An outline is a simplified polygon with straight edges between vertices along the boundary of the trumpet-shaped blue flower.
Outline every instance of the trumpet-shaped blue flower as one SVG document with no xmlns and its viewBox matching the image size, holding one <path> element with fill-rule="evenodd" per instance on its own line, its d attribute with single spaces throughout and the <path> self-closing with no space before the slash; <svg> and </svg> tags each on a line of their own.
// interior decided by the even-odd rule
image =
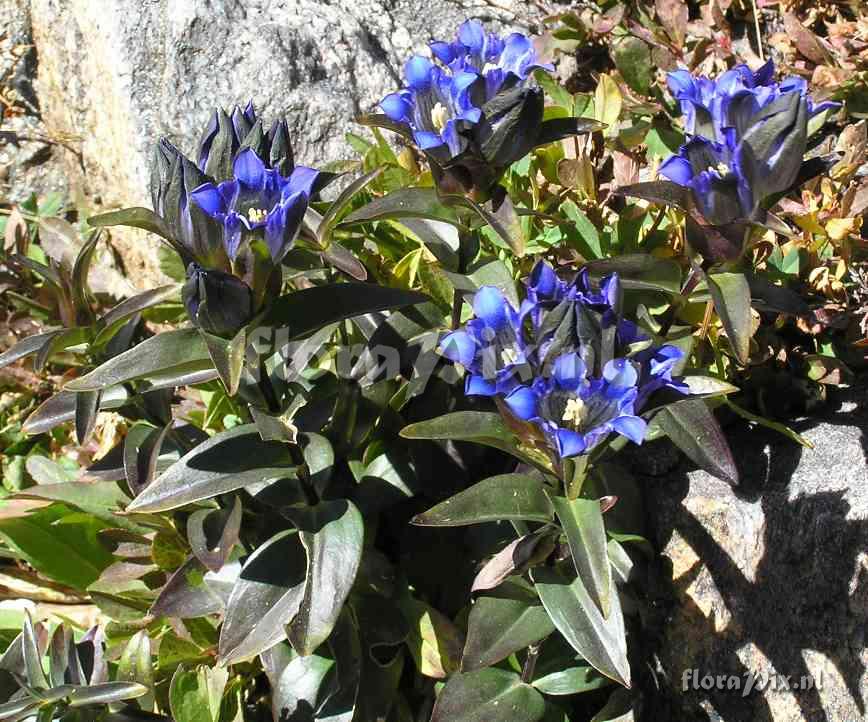
<svg viewBox="0 0 868 722">
<path fill-rule="evenodd" d="M 538 425 L 552 449 L 562 457 L 586 453 L 613 431 L 640 443 L 644 436 L 645 422 L 638 416 L 655 393 L 665 388 L 682 395 L 690 390 L 675 374 L 684 352 L 672 345 L 657 345 L 633 323 L 620 316 L 622 290 L 617 274 L 611 274 L 594 287 L 585 269 L 569 282 L 562 280 L 548 264 L 539 262 L 526 282 L 527 298 L 516 310 L 496 287 L 483 287 L 473 299 L 474 317 L 463 328 L 445 335 L 440 345 L 441 354 L 466 368 L 465 392 L 470 395 L 502 396 L 515 417 Z"/>
<path fill-rule="evenodd" d="M 578 354 L 572 353 L 557 358 L 551 377 L 537 379 L 530 385 L 517 388 L 505 396 L 505 402 L 515 417 L 539 426 L 550 445 L 561 459 L 588 453 L 614 431 L 639 444 L 643 442 L 647 425 L 645 420 L 637 416 L 636 401 L 639 394 L 637 372 L 633 364 L 624 359 L 614 359 L 605 364 L 601 378 L 590 377 L 587 367 Z"/>
<path fill-rule="evenodd" d="M 752 116 L 784 94 L 796 93 L 805 99 L 809 118 L 828 109 L 839 107 L 838 103 L 827 101 L 815 104 L 807 91 L 807 82 L 802 78 L 795 76 L 789 77 L 778 83 L 774 81 L 774 62 L 770 60 L 756 71 L 751 71 L 747 65 L 741 64 L 725 72 L 715 79 L 702 76 L 693 76 L 688 70 L 678 70 L 668 73 L 667 82 L 671 92 L 679 102 L 685 118 L 685 129 L 689 135 L 699 135 L 721 143 L 725 142 L 726 128 L 740 129 L 745 119 Z"/>
<path fill-rule="evenodd" d="M 522 326 L 527 306 L 517 311 L 497 288 L 486 285 L 477 292 L 473 300 L 473 308 L 476 317 L 468 322 L 464 328 L 448 334 L 440 342 L 440 351 L 447 358 L 462 365 L 466 369 L 465 392 L 469 395 L 491 396 L 510 391 L 522 381 L 521 376 L 529 361 L 528 349 Z"/>
<path fill-rule="evenodd" d="M 418 147 L 444 166 L 468 152 L 481 154 L 480 162 L 505 167 L 530 150 L 542 119 L 542 98 L 539 89 L 522 87 L 536 68 L 551 70 L 553 66 L 539 63 L 530 39 L 516 32 L 504 38 L 486 32 L 478 21 L 468 21 L 460 26 L 455 42 L 436 41 L 430 45 L 434 60 L 419 56 L 412 56 L 403 67 L 407 86 L 385 97 L 379 105 L 388 118 L 406 128 Z"/>
<path fill-rule="evenodd" d="M 207 182 L 192 191 L 192 200 L 208 215 L 222 223 L 224 231 L 224 246 L 230 259 L 235 260 L 242 238 L 242 232 L 254 233 L 262 232 L 273 261 L 278 263 L 291 247 L 299 230 L 319 172 L 303 166 L 296 166 L 286 178 L 273 168 L 268 168 L 255 152 L 249 148 L 237 153 L 233 165 L 233 178 L 218 184 Z"/>
<path fill-rule="evenodd" d="M 807 145 L 807 125 L 809 117 L 839 104 L 828 102 L 814 104 L 807 92 L 807 84 L 802 78 L 788 78 L 780 83 L 773 82 L 774 67 L 771 60 L 755 72 L 742 64 L 714 79 L 695 77 L 683 69 L 668 74 L 668 82 L 685 115 L 687 131 L 692 137 L 660 167 L 660 174 L 672 181 L 689 188 L 700 211 L 709 224 L 720 226 L 735 222 L 756 219 L 764 200 L 770 196 L 790 189 L 798 176 Z"/>
</svg>

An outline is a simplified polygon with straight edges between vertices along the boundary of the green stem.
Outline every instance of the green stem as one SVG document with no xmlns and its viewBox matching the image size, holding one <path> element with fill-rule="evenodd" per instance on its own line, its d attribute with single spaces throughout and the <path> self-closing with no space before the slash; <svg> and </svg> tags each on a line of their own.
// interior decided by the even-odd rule
<svg viewBox="0 0 868 722">
<path fill-rule="evenodd" d="M 527 655 L 523 667 L 521 677 L 521 681 L 528 685 L 532 681 L 536 665 L 540 650 L 540 646 L 538 645 L 530 645 L 527 649 Z"/>
<path fill-rule="evenodd" d="M 564 471 L 564 482 L 566 494 L 569 500 L 574 500 L 580 497 L 584 483 L 587 477 L 589 465 L 587 455 L 582 455 L 569 460 L 569 465 L 565 462 L 563 467 Z"/>
</svg>

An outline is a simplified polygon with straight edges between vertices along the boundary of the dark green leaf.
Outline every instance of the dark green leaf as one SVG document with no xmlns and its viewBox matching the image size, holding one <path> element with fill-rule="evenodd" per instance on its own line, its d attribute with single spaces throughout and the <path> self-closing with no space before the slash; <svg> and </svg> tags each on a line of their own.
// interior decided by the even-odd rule
<svg viewBox="0 0 868 722">
<path fill-rule="evenodd" d="M 312 654 L 317 647 L 328 638 L 337 621 L 344 603 L 354 583 L 361 558 L 364 538 L 364 526 L 361 514 L 351 502 L 344 500 L 322 502 L 316 506 L 293 515 L 299 530 L 299 536 L 307 554 L 307 579 L 302 602 L 298 613 L 287 627 L 287 636 L 295 651 L 304 657 Z"/>
<path fill-rule="evenodd" d="M 149 290 L 126 299 L 112 308 L 98 320 L 102 328 L 95 338 L 93 344 L 101 345 L 108 341 L 114 334 L 129 318 L 146 309 L 170 299 L 178 297 L 181 288 L 180 284 L 170 284 Z"/>
<path fill-rule="evenodd" d="M 75 403 L 75 424 L 76 440 L 80 447 L 85 445 L 90 438 L 96 423 L 100 404 L 100 398 L 103 391 L 90 391 L 76 394 Z"/>
<path fill-rule="evenodd" d="M 448 414 L 432 419 L 407 426 L 399 433 L 405 439 L 451 440 L 470 441 L 500 449 L 522 460 L 546 471 L 550 471 L 550 462 L 544 454 L 533 449 L 519 446 L 517 438 L 506 426 L 499 414 L 490 412 L 462 411 Z"/>
<path fill-rule="evenodd" d="M 483 480 L 427 511 L 414 517 L 412 523 L 423 526 L 460 526 L 500 520 L 522 520 L 546 523 L 553 519 L 552 506 L 545 492 L 545 485 L 540 479 L 522 474 L 513 473 L 500 475 Z"/>
<path fill-rule="evenodd" d="M 689 210 L 690 204 L 690 189 L 668 181 L 650 181 L 619 187 L 612 192 L 616 195 L 634 197 L 658 204 L 675 206 L 683 210 Z"/>
<path fill-rule="evenodd" d="M 44 433 L 61 424 L 74 421 L 76 410 L 76 400 L 79 395 L 73 392 L 60 391 L 42 403 L 26 420 L 21 430 L 28 435 Z M 121 407 L 129 400 L 129 394 L 123 386 L 109 387 L 100 393 L 100 410 L 109 410 Z"/>
<path fill-rule="evenodd" d="M 324 214 L 316 232 L 316 241 L 320 247 L 326 248 L 330 245 L 332 233 L 338 222 L 338 216 L 347 209 L 355 195 L 381 174 L 384 169 L 380 167 L 358 178 L 351 183 L 342 191 Z"/>
<path fill-rule="evenodd" d="M 70 707 L 76 707 L 106 704 L 111 704 L 140 697 L 148 693 L 147 687 L 135 682 L 107 682 L 100 684 L 75 688 L 68 696 Z"/>
<path fill-rule="evenodd" d="M 611 597 L 615 593 L 607 551 L 607 540 L 605 527 L 599 501 L 587 499 L 570 500 L 558 496 L 550 498 L 556 513 L 567 537 L 576 570 L 590 595 L 599 608 L 604 617 L 608 618 L 611 605 Z"/>
<path fill-rule="evenodd" d="M 102 389 L 176 368 L 185 368 L 192 371 L 192 366 L 203 369 L 210 368 L 211 362 L 207 347 L 197 328 L 185 328 L 165 332 L 148 339 L 139 345 L 112 358 L 89 373 L 67 383 L 65 389 L 71 391 L 88 391 Z"/>
<path fill-rule="evenodd" d="M 221 631 L 219 645 L 220 660 L 224 665 L 255 656 L 275 645 L 285 637 L 284 628 L 297 613 L 304 597 L 307 562 L 304 548 L 295 529 L 279 533 L 257 549 L 248 559 L 228 601 L 225 619 Z"/>
<path fill-rule="evenodd" d="M 345 217 L 340 225 L 351 225 L 359 223 L 388 219 L 411 218 L 423 218 L 442 221 L 456 225 L 461 225 L 454 210 L 442 202 L 434 188 L 402 188 L 375 200 Z"/>
<path fill-rule="evenodd" d="M 572 667 L 548 674 L 533 681 L 532 685 L 542 693 L 557 696 L 578 694 L 596 689 L 610 684 L 610 680 L 597 672 L 593 667 L 582 666 L 580 667 Z"/>
<path fill-rule="evenodd" d="M 18 360 L 38 352 L 42 348 L 63 332 L 62 328 L 28 336 L 0 355 L 0 368 L 4 367 Z"/>
<path fill-rule="evenodd" d="M 747 277 L 742 273 L 730 272 L 707 273 L 708 286 L 716 311 L 720 317 L 737 360 L 742 364 L 747 364 L 750 353 L 750 341 L 752 334 L 751 311 L 751 295 Z"/>
<path fill-rule="evenodd" d="M 279 644 L 261 654 L 262 665 L 269 680 L 272 714 L 274 719 L 298 722 L 312 722 L 315 718 L 312 711 L 318 708 L 327 675 L 335 666 L 335 660 L 315 655 L 304 657 L 295 654 L 288 645 Z"/>
<path fill-rule="evenodd" d="M 739 483 L 739 474 L 731 451 L 724 435 L 714 416 L 702 399 L 688 399 L 663 407 L 653 418 L 652 425 L 657 426 L 696 464 L 716 477 L 734 485 Z"/>
<path fill-rule="evenodd" d="M 238 542 L 242 513 L 242 506 L 240 500 L 236 495 L 232 507 L 212 510 L 205 509 L 194 512 L 187 520 L 187 536 L 192 552 L 203 564 L 214 572 L 218 572 L 226 562 L 233 547 Z"/>
<path fill-rule="evenodd" d="M 617 592 L 611 595 L 610 616 L 605 620 L 578 577 L 571 582 L 550 567 L 536 567 L 530 572 L 541 599 L 555 626 L 575 650 L 584 657 L 586 661 L 606 676 L 625 686 L 630 686 L 630 671 L 627 656 L 624 621 Z"/>
<path fill-rule="evenodd" d="M 553 632 L 555 628 L 536 594 L 522 582 L 507 581 L 494 590 L 476 600 L 469 614 L 467 637 L 461 663 L 461 671 L 468 672 L 496 664 L 513 653 L 545 638 Z"/>
<path fill-rule="evenodd" d="M 452 205 L 457 205 L 465 207 L 476 213 L 483 223 L 487 224 L 513 252 L 517 256 L 522 256 L 524 252 L 524 233 L 518 216 L 508 197 L 504 198 L 497 212 L 492 212 L 465 196 L 451 195 L 442 199 Z"/>
<path fill-rule="evenodd" d="M 682 272 L 678 263 L 672 260 L 657 258 L 648 254 L 632 254 L 609 259 L 593 260 L 586 265 L 593 276 L 603 276 L 615 272 L 619 274 L 623 286 L 628 289 L 663 291 L 673 295 L 680 293 Z"/>
<path fill-rule="evenodd" d="M 157 463 L 164 440 L 171 427 L 171 423 L 161 429 L 142 423 L 137 423 L 128 432 L 124 442 L 123 457 L 124 470 L 129 489 L 134 496 L 138 496 L 153 480 L 157 469 Z"/>
<path fill-rule="evenodd" d="M 150 484 L 128 507 L 128 511 L 165 511 L 242 488 L 250 484 L 278 478 L 294 478 L 296 473 L 286 445 L 278 442 L 263 442 L 255 425 L 247 424 L 217 434 L 186 454 Z"/>
<path fill-rule="evenodd" d="M 487 668 L 464 674 L 453 675 L 438 696 L 430 722 L 528 722 L 536 722 L 542 719 L 545 712 L 545 701 L 541 694 L 529 685 L 522 682 L 517 673 L 497 668 Z"/>
<path fill-rule="evenodd" d="M 143 207 L 134 207 L 101 214 L 88 218 L 88 224 L 95 227 L 127 226 L 139 228 L 156 234 L 169 241 L 173 241 L 171 233 L 162 218 L 151 210 Z"/>
<path fill-rule="evenodd" d="M 31 498 L 61 502 L 77 508 L 111 525 L 133 531 L 140 531 L 141 527 L 128 519 L 115 513 L 121 510 L 128 501 L 128 496 L 112 481 L 87 482 L 70 481 L 62 483 L 45 484 L 29 488 L 17 495 L 20 498 Z"/>
<path fill-rule="evenodd" d="M 289 328 L 289 340 L 298 339 L 340 320 L 378 311 L 399 308 L 428 301 L 428 297 L 417 292 L 363 283 L 341 283 L 308 288 L 282 296 L 275 302 L 268 313 L 265 323 L 272 326 Z"/>
<path fill-rule="evenodd" d="M 606 125 L 590 118 L 581 118 L 568 117 L 564 118 L 555 118 L 543 121 L 534 144 L 538 146 L 558 141 L 568 137 L 579 135 L 604 129 Z"/>
</svg>

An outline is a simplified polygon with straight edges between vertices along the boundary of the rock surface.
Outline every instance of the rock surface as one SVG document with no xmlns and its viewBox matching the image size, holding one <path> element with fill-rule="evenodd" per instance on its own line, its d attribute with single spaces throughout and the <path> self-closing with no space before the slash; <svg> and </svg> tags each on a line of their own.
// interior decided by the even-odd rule
<svg viewBox="0 0 868 722">
<path fill-rule="evenodd" d="M 150 146 L 160 135 L 167 135 L 182 148 L 192 148 L 214 107 L 253 100 L 264 117 L 287 113 L 299 161 L 318 166 L 349 155 L 344 133 L 355 129 L 351 119 L 399 85 L 404 59 L 414 51 L 422 51 L 432 37 L 449 37 L 468 16 L 489 21 L 493 27 L 522 27 L 541 14 L 536 3 L 510 0 L 212 0 L 14 0 L 31 16 L 33 39 L 38 55 L 38 95 L 46 122 L 54 132 L 73 135 L 79 143 L 85 174 L 70 166 L 86 196 L 107 208 L 148 203 L 147 186 Z M 123 234 L 118 245 L 130 273 L 141 286 L 155 283 L 157 264 L 152 242 L 137 234 Z"/>
<path fill-rule="evenodd" d="M 743 480 L 736 490 L 701 471 L 680 470 L 662 479 L 649 479 L 649 511 L 658 548 L 662 549 L 675 594 L 663 630 L 659 661 L 665 681 L 669 718 L 681 720 L 724 720 L 728 722 L 840 722 L 866 719 L 868 696 L 868 646 L 864 635 L 868 621 L 868 436 L 868 391 L 863 379 L 861 386 L 839 394 L 838 408 L 796 427 L 816 448 L 806 449 L 767 429 L 727 429 Z M 701 689 L 704 675 L 733 675 L 741 680 L 740 690 Z M 744 694 L 744 680 L 749 676 L 790 675 L 790 690 L 778 678 L 763 689 Z M 684 673 L 698 671 L 683 690 Z"/>
</svg>

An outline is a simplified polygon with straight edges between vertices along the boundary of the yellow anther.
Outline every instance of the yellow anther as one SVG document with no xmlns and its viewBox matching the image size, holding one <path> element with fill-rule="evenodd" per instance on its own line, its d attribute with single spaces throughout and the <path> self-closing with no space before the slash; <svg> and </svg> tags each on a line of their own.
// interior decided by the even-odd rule
<svg viewBox="0 0 868 722">
<path fill-rule="evenodd" d="M 251 223 L 260 223 L 266 220 L 267 215 L 267 211 L 257 208 L 250 208 L 248 211 L 248 218 Z"/>
<path fill-rule="evenodd" d="M 582 399 L 578 398 L 568 399 L 562 420 L 571 424 L 576 428 L 579 428 L 586 414 L 586 405 Z"/>
<path fill-rule="evenodd" d="M 442 132 L 449 119 L 449 114 L 447 108 L 442 103 L 437 102 L 431 110 L 431 120 L 434 127 L 438 132 Z"/>
</svg>

